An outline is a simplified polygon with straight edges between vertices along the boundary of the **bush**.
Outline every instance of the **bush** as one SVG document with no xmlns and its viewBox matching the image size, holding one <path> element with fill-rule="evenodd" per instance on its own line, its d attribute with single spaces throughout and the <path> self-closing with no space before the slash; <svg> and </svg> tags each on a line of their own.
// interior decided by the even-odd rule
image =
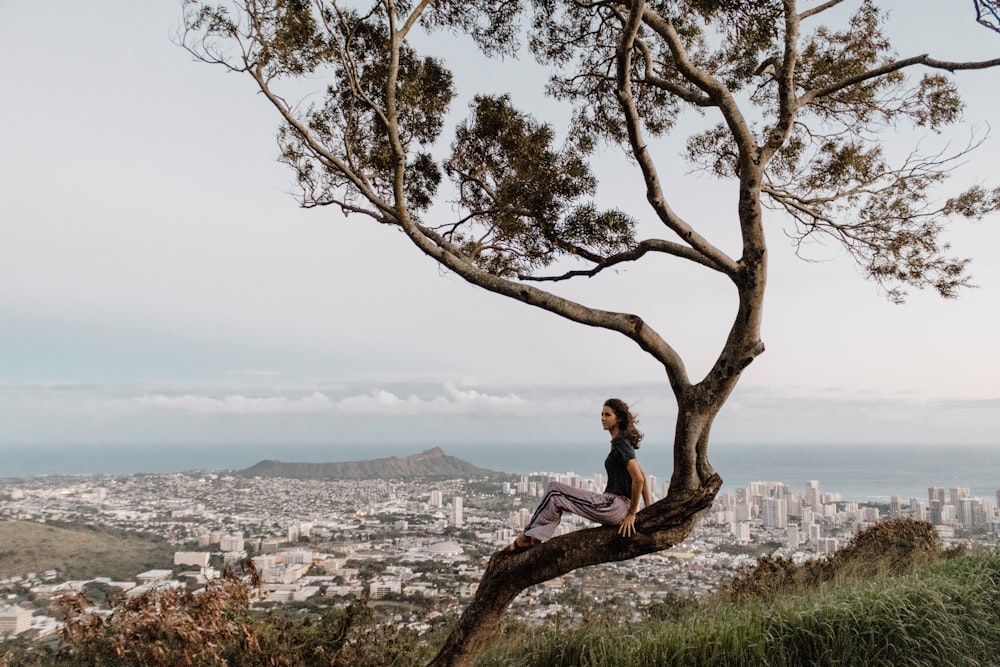
<svg viewBox="0 0 1000 667">
<path fill-rule="evenodd" d="M 360 667 L 417 667 L 429 660 L 431 648 L 419 640 L 416 631 L 375 623 L 366 598 L 353 601 L 346 609 L 332 609 L 319 614 L 289 614 L 282 610 L 259 614 L 248 608 L 252 592 L 261 585 L 251 561 L 245 561 L 239 571 L 230 569 L 199 592 L 154 589 L 131 597 L 117 596 L 110 615 L 87 611 L 90 601 L 80 594 L 60 601 L 66 621 L 58 642 L 46 645 L 23 642 L 0 644 L 0 667 L 81 667 L 102 666 L 125 667 L 297 667 L 301 666 Z"/>
<path fill-rule="evenodd" d="M 860 532 L 842 549 L 827 557 L 798 565 L 788 558 L 765 556 L 758 557 L 755 564 L 741 570 L 724 591 L 724 595 L 735 600 L 769 599 L 775 596 L 805 591 L 836 579 L 851 581 L 883 574 L 900 574 L 910 571 L 915 565 L 935 562 L 950 554 L 942 549 L 940 539 L 932 525 L 926 522 L 907 519 L 894 519 L 878 523 Z"/>
</svg>

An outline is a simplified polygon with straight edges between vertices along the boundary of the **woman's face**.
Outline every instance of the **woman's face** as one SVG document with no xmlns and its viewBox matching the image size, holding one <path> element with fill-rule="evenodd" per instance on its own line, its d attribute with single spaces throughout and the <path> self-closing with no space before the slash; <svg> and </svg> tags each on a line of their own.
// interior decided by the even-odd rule
<svg viewBox="0 0 1000 667">
<path fill-rule="evenodd" d="M 616 430 L 618 426 L 618 421 L 617 417 L 612 409 L 606 405 L 603 405 L 601 413 L 601 422 L 603 430 L 611 431 Z"/>
</svg>

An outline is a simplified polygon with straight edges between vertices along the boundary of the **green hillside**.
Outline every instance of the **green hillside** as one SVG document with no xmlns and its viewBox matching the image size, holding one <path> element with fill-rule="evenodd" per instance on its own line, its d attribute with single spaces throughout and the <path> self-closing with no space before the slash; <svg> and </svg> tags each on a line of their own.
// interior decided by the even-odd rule
<svg viewBox="0 0 1000 667">
<path fill-rule="evenodd" d="M 163 540 L 126 533 L 98 526 L 65 527 L 21 521 L 0 522 L 0 577 L 21 576 L 29 572 L 41 572 L 52 569 L 58 570 L 61 577 L 72 579 L 103 576 L 118 580 L 132 580 L 137 573 L 154 568 L 171 568 L 174 547 Z"/>
<path fill-rule="evenodd" d="M 906 574 L 884 574 L 831 579 L 810 589 L 801 587 L 747 601 L 717 600 L 685 607 L 679 618 L 628 623 L 601 617 L 570 627 L 547 624 L 541 629 L 513 625 L 477 663 L 477 667 L 648 667 L 652 665 L 695 667 L 815 667 L 1000 666 L 1000 553 L 997 549 L 914 567 Z"/>
</svg>

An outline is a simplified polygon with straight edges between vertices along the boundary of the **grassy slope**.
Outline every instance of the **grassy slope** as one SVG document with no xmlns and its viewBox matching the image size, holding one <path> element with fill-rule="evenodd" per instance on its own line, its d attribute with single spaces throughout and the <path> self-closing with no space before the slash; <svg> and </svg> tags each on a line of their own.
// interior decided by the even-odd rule
<svg viewBox="0 0 1000 667">
<path fill-rule="evenodd" d="M 19 521 L 0 522 L 0 577 L 55 569 L 70 579 L 104 576 L 117 580 L 132 580 L 137 573 L 153 568 L 172 568 L 173 547 L 168 543 L 141 536 L 122 534 L 98 527 L 63 528 L 49 525 Z"/>
<path fill-rule="evenodd" d="M 948 665 L 1000 665 L 1000 560 L 1000 551 L 995 550 L 922 568 L 903 576 L 883 577 L 822 588 L 814 593 L 788 596 L 767 604 L 761 602 L 705 606 L 679 622 L 648 622 L 619 626 L 599 622 L 570 629 L 512 633 L 498 641 L 479 663 L 480 667 L 518 666 L 631 667 L 658 665 L 713 667 L 740 666 L 771 667 L 826 666 L 890 667 Z"/>
</svg>

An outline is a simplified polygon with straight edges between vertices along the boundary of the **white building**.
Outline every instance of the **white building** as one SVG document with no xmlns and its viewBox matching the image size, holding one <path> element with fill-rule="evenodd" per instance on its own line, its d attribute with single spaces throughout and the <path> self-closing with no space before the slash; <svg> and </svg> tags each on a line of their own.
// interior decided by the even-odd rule
<svg viewBox="0 0 1000 667">
<path fill-rule="evenodd" d="M 206 552 L 184 552 L 180 551 L 174 553 L 174 565 L 196 566 L 203 569 L 209 566 L 210 553 Z"/>
<path fill-rule="evenodd" d="M 750 542 L 750 524 L 747 522 L 732 523 L 732 532 L 734 539 L 738 542 Z"/>
<path fill-rule="evenodd" d="M 140 585 L 144 585 L 167 582 L 173 574 L 172 570 L 164 569 L 152 569 L 136 575 L 136 579 Z"/>
<path fill-rule="evenodd" d="M 0 638 L 15 635 L 25 631 L 31 628 L 32 612 L 17 606 L 0 610 Z"/>
<path fill-rule="evenodd" d="M 232 535 L 220 536 L 219 545 L 220 543 L 220 551 L 227 552 L 236 552 L 243 551 L 245 547 L 243 533 L 233 533 Z"/>
<path fill-rule="evenodd" d="M 390 593 L 400 594 L 402 585 L 400 580 L 396 579 L 394 580 L 376 581 L 371 583 L 369 589 L 370 598 L 376 600 L 381 598 Z"/>
<path fill-rule="evenodd" d="M 902 504 L 901 497 L 897 495 L 893 495 L 890 499 L 889 518 L 892 519 L 897 519 L 903 517 L 902 508 Z"/>
</svg>

